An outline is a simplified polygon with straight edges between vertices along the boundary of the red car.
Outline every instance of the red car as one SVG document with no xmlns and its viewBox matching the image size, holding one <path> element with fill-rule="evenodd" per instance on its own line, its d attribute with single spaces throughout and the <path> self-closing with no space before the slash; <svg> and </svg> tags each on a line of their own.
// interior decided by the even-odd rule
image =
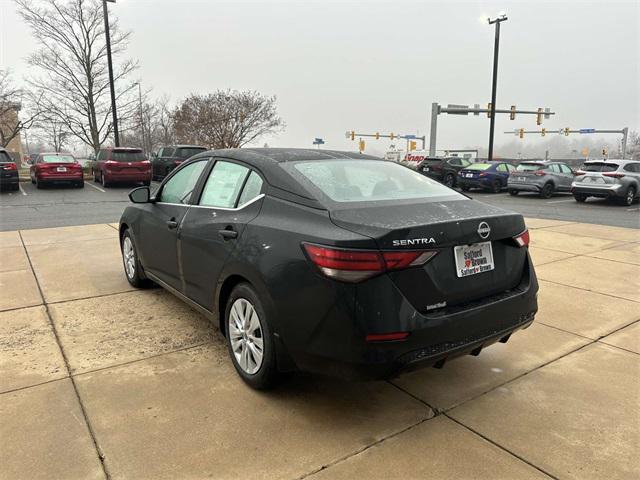
<svg viewBox="0 0 640 480">
<path fill-rule="evenodd" d="M 93 168 L 94 181 L 100 183 L 106 188 L 117 182 L 126 183 L 142 183 L 148 187 L 151 182 L 151 163 L 147 158 L 142 149 L 134 148 L 115 147 L 101 149 L 98 153 Z"/>
<path fill-rule="evenodd" d="M 35 184 L 38 189 L 43 188 L 44 185 L 58 183 L 70 183 L 80 188 L 84 188 L 84 179 L 82 167 L 72 155 L 68 154 L 54 152 L 50 153 L 45 152 L 37 155 L 35 159 L 31 162 L 30 171 L 31 182 Z"/>
</svg>

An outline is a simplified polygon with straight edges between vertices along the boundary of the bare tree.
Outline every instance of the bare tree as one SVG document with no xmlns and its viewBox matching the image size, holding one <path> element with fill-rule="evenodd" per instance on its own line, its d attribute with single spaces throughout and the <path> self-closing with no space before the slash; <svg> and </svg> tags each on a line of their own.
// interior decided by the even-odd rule
<svg viewBox="0 0 640 480">
<path fill-rule="evenodd" d="M 176 110 L 174 114 L 175 130 L 178 141 L 188 143 L 203 144 L 212 148 L 239 148 L 267 134 L 275 133 L 284 129 L 284 121 L 276 114 L 276 97 L 267 97 L 255 91 L 248 91 L 220 90 L 214 93 L 206 95 L 199 95 L 193 94 L 185 99 Z"/>
<path fill-rule="evenodd" d="M 167 95 L 163 96 L 154 101 L 145 102 L 143 96 L 143 103 L 139 108 L 137 113 L 125 127 L 122 134 L 123 143 L 133 146 L 140 146 L 148 153 L 155 152 L 162 146 L 170 145 L 175 143 L 175 134 L 173 124 L 173 118 Z"/>
<path fill-rule="evenodd" d="M 41 76 L 30 78 L 30 84 L 42 95 L 43 109 L 52 112 L 70 133 L 96 152 L 112 132 L 109 85 L 102 4 L 101 0 L 15 0 L 19 8 L 19 13 L 32 30 L 40 49 L 29 57 L 29 65 L 40 68 Z M 127 60 L 113 66 L 119 117 L 128 118 L 135 110 L 135 96 L 130 95 L 136 84 L 127 79 L 138 66 L 135 62 Z M 121 32 L 116 19 L 112 19 L 110 24 L 112 53 L 115 59 L 122 54 L 127 45 L 130 32 Z"/>
<path fill-rule="evenodd" d="M 23 89 L 16 87 L 13 83 L 10 72 L 6 70 L 0 70 L 0 146 L 5 147 L 24 130 L 29 129 L 38 115 L 38 111 L 35 107 L 28 112 L 24 107 L 26 95 Z M 22 109 L 23 115 L 18 114 Z"/>
</svg>

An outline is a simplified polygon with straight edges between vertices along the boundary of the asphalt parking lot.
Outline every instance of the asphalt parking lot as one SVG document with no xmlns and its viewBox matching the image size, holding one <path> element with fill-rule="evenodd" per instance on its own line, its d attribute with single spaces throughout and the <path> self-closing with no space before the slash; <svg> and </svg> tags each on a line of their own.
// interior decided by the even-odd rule
<svg viewBox="0 0 640 480">
<path fill-rule="evenodd" d="M 38 191 L 30 182 L 21 182 L 21 190 L 17 192 L 0 192 L 0 231 L 102 223 L 111 223 L 118 222 L 121 214 L 129 201 L 127 195 L 134 185 L 118 185 L 107 189 L 91 181 L 86 181 L 83 189 L 56 186 Z M 472 197 L 484 202 L 521 213 L 527 216 L 557 220 L 608 225 L 621 227 L 640 228 L 640 204 L 636 203 L 630 207 L 623 207 L 602 199 L 591 198 L 585 204 L 579 204 L 568 194 L 559 194 L 547 200 L 532 194 L 522 194 L 514 198 L 507 193 L 493 194 L 474 190 L 469 193 Z M 154 181 L 153 186 L 159 185 Z"/>
<path fill-rule="evenodd" d="M 494 345 L 475 357 L 463 357 L 439 369 L 418 370 L 388 382 L 349 383 L 295 374 L 286 385 L 265 394 L 248 389 L 235 374 L 221 336 L 197 313 L 161 289 L 133 291 L 123 275 L 115 225 L 104 224 L 1 232 L 0 315 L 0 478 L 134 478 L 327 478 L 594 478 L 635 479 L 640 469 L 640 411 L 640 230 L 527 218 L 532 240 L 531 252 L 541 284 L 537 322 L 505 344 Z M 125 189 L 103 193 L 86 186 L 85 191 L 45 192 L 67 198 L 78 192 L 89 198 L 107 194 L 121 209 Z"/>
</svg>

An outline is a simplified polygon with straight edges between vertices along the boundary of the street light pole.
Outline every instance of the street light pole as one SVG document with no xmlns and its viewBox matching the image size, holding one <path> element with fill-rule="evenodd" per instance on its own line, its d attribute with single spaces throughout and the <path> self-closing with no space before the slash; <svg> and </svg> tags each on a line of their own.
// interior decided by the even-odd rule
<svg viewBox="0 0 640 480">
<path fill-rule="evenodd" d="M 105 28 L 106 44 L 108 67 L 109 78 L 111 98 L 111 103 L 113 123 L 114 139 L 114 143 L 116 147 L 120 147 L 119 139 L 118 122 L 117 117 L 115 92 L 112 61 L 111 49 L 110 32 L 108 14 L 107 1 L 113 3 L 117 0 L 103 0 L 103 13 Z"/>
<path fill-rule="evenodd" d="M 145 139 L 145 129 L 143 111 L 143 107 L 141 89 L 141 83 L 137 82 L 138 87 L 139 99 L 139 108 L 140 120 L 142 139 L 142 146 L 145 153 L 149 153 L 147 147 Z"/>
<path fill-rule="evenodd" d="M 494 48 L 493 71 L 492 91 L 491 102 L 489 142 L 488 153 L 488 161 L 493 161 L 493 149 L 495 120 L 496 98 L 497 83 L 498 61 L 499 48 L 500 28 L 500 23 L 507 20 L 507 16 L 503 13 L 494 19 L 488 19 L 488 24 L 495 24 L 495 39 Z"/>
</svg>

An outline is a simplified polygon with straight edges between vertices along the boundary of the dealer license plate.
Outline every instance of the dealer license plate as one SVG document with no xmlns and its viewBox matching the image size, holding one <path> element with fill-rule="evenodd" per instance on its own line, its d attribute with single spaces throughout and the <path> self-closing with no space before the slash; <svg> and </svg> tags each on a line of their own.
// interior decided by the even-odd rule
<svg viewBox="0 0 640 480">
<path fill-rule="evenodd" d="M 429 170 L 429 167 L 423 167 L 423 171 L 425 172 L 429 172 L 430 168 Z"/>
<path fill-rule="evenodd" d="M 66 172 L 67 170 L 67 168 L 65 167 L 57 167 L 57 172 Z"/>
<path fill-rule="evenodd" d="M 467 178 L 472 178 L 473 176 L 473 174 L 469 173 L 464 176 Z"/>
<path fill-rule="evenodd" d="M 454 252 L 456 267 L 456 272 L 458 277 L 464 277 L 492 270 L 494 269 L 494 262 L 491 242 L 485 242 L 476 244 L 459 246 L 454 247 Z"/>
<path fill-rule="evenodd" d="M 524 177 L 517 177 L 517 181 L 524 182 L 526 181 L 526 178 Z"/>
</svg>

